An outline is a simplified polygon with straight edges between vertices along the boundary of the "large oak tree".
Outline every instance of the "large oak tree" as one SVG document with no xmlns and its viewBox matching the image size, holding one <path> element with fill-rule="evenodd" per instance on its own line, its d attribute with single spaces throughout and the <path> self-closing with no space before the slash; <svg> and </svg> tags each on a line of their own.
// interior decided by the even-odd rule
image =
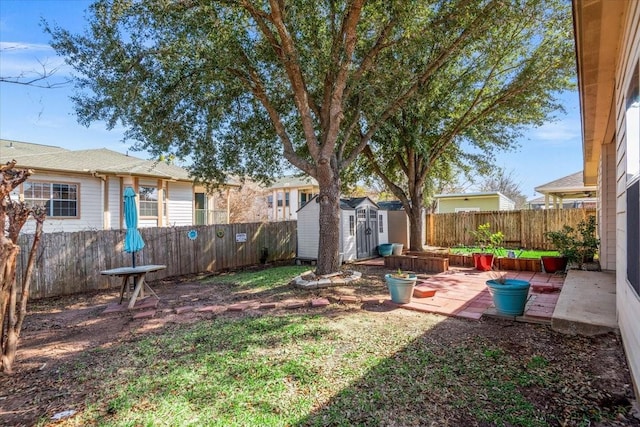
<svg viewBox="0 0 640 427">
<path fill-rule="evenodd" d="M 359 165 L 360 174 L 375 173 L 402 203 L 409 217 L 410 227 L 410 248 L 415 251 L 423 250 L 423 218 L 421 214 L 431 181 L 447 177 L 453 170 L 463 170 L 470 167 L 486 171 L 497 151 L 515 148 L 524 131 L 554 118 L 555 113 L 563 109 L 557 98 L 561 92 L 574 86 L 575 66 L 570 5 L 562 0 L 507 1 L 494 12 L 501 24 L 487 28 L 446 59 L 443 65 L 419 90 L 417 99 L 404 105 L 387 119 L 365 149 L 367 161 Z"/>
<path fill-rule="evenodd" d="M 48 26 L 55 48 L 78 73 L 77 113 L 82 124 L 103 120 L 111 127 L 122 124 L 136 147 L 158 154 L 167 152 L 192 160 L 191 170 L 197 179 L 222 181 L 226 172 L 264 180 L 275 173 L 281 157 L 319 182 L 320 236 L 317 272 L 322 275 L 338 269 L 340 173 L 357 158 L 380 128 L 404 106 L 413 102 L 449 59 L 490 29 L 501 24 L 499 10 L 511 7 L 511 1 L 497 0 L 344 0 L 296 1 L 274 0 L 98 0 L 88 11 L 88 27 L 84 34 L 72 34 L 60 27 Z"/>
</svg>

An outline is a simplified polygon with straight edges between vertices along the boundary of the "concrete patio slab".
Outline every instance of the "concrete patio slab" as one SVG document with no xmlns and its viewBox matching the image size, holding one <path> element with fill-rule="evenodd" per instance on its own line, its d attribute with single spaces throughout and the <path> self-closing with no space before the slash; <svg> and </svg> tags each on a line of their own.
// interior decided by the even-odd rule
<svg viewBox="0 0 640 427">
<path fill-rule="evenodd" d="M 615 273 L 574 270 L 570 270 L 567 275 L 552 316 L 551 324 L 553 329 L 563 333 L 585 335 L 596 335 L 618 330 L 616 315 L 616 292 Z"/>
</svg>

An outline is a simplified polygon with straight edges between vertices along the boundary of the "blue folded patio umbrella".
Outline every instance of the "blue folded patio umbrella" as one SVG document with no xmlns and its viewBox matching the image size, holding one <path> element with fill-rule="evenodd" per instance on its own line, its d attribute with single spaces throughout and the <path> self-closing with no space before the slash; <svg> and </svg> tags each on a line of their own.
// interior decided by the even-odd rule
<svg viewBox="0 0 640 427">
<path fill-rule="evenodd" d="M 124 213 L 126 228 L 127 228 L 124 243 L 124 251 L 128 253 L 132 253 L 132 259 L 133 267 L 135 267 L 135 253 L 143 248 L 145 244 L 141 235 L 137 227 L 138 223 L 138 214 L 135 199 L 136 195 L 134 191 L 131 187 L 127 187 L 124 192 Z"/>
</svg>

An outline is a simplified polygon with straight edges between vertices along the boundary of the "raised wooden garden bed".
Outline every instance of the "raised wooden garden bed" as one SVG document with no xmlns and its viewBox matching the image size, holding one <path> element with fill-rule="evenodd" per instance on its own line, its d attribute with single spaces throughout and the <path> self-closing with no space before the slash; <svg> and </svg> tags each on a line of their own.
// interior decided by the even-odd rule
<svg viewBox="0 0 640 427">
<path fill-rule="evenodd" d="M 541 272 L 542 270 L 540 259 L 532 258 L 517 258 L 499 257 L 494 260 L 495 268 L 499 270 L 524 271 Z M 448 258 L 448 266 L 469 267 L 474 267 L 473 257 L 470 255 L 444 253 L 440 252 L 420 252 L 408 251 L 407 255 L 419 257 L 420 258 L 427 257 Z"/>
<path fill-rule="evenodd" d="M 440 273 L 448 270 L 449 262 L 448 258 L 408 255 L 391 255 L 384 258 L 385 263 L 385 267 L 395 270 L 399 269 L 408 271 L 432 273 Z"/>
</svg>

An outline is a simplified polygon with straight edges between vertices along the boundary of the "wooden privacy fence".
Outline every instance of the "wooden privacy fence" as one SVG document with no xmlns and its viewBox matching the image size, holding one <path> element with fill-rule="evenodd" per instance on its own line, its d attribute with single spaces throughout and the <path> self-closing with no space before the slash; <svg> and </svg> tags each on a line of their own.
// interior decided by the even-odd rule
<svg viewBox="0 0 640 427">
<path fill-rule="evenodd" d="M 148 274 L 148 279 L 154 280 L 166 277 L 221 270 L 259 264 L 266 248 L 269 261 L 292 259 L 296 254 L 297 221 L 282 222 L 151 228 L 140 228 L 146 247 L 136 254 L 136 265 L 151 264 L 166 264 L 168 269 Z M 120 280 L 101 275 L 99 271 L 132 265 L 132 254 L 123 252 L 124 230 L 99 230 L 68 233 L 47 233 L 43 234 L 32 279 L 30 294 L 32 298 L 41 298 L 116 287 L 120 285 Z M 17 280 L 21 281 L 34 235 L 21 235 L 19 241 L 21 252 L 18 261 L 18 275 Z"/>
<path fill-rule="evenodd" d="M 504 235 L 504 246 L 511 248 L 538 249 L 553 249 L 545 237 L 545 232 L 559 230 L 565 225 L 569 225 L 575 229 L 580 221 L 592 215 L 597 217 L 595 209 L 550 209 L 548 210 L 533 210 L 453 213 L 435 214 L 428 214 L 426 220 L 426 241 L 428 245 L 435 246 L 449 247 L 463 245 L 468 246 L 473 245 L 474 240 L 471 231 L 477 230 L 478 225 L 490 223 L 492 232 L 501 231 Z"/>
</svg>

